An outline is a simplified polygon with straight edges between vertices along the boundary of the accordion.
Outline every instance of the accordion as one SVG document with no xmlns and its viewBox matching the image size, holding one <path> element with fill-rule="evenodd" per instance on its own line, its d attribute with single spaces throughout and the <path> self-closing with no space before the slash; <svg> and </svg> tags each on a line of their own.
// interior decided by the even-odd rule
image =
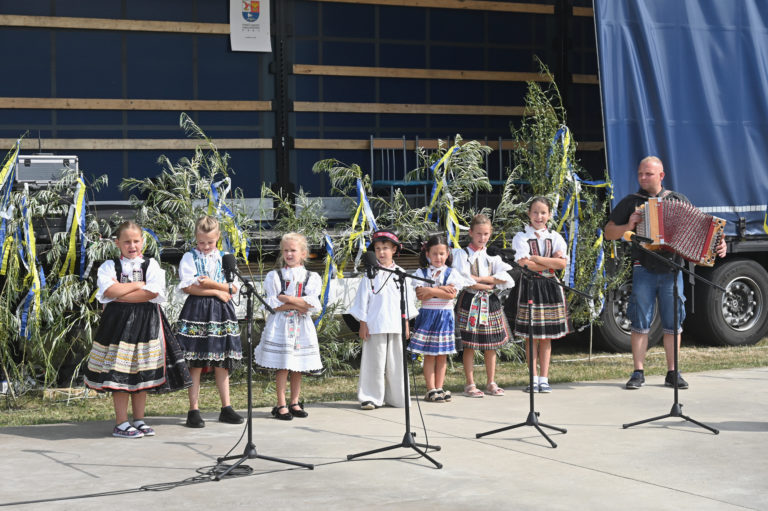
<svg viewBox="0 0 768 511">
<path fill-rule="evenodd" d="M 654 241 L 642 245 L 651 250 L 661 249 L 674 252 L 687 260 L 703 266 L 713 266 L 716 258 L 716 248 L 722 237 L 726 221 L 707 214 L 690 204 L 674 199 L 650 198 L 647 202 L 641 205 L 638 210 L 644 219 L 637 225 L 637 235 Z"/>
</svg>

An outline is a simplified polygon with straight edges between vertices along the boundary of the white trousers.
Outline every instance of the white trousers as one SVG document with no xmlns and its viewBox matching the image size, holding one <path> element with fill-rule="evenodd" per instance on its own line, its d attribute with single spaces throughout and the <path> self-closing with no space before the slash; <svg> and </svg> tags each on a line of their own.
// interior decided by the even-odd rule
<svg viewBox="0 0 768 511">
<path fill-rule="evenodd" d="M 360 402 L 370 401 L 378 407 L 387 404 L 394 407 L 404 407 L 408 399 L 404 394 L 403 367 L 403 350 L 400 334 L 373 334 L 368 339 L 363 341 L 362 354 L 358 390 L 358 398 Z"/>
</svg>

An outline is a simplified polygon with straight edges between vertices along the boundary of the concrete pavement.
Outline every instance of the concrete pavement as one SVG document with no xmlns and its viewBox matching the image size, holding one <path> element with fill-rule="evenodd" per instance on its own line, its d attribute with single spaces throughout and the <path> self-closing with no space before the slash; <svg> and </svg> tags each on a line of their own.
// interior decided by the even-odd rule
<svg viewBox="0 0 768 511">
<path fill-rule="evenodd" d="M 534 395 L 540 422 L 568 429 L 566 434 L 544 429 L 558 447 L 553 449 L 534 427 L 526 426 L 477 439 L 475 434 L 526 421 L 529 408 L 528 395 L 517 389 L 507 389 L 506 396 L 472 399 L 456 395 L 451 403 L 420 403 L 429 442 L 442 448 L 428 453 L 444 467 L 439 469 L 408 447 L 347 461 L 347 455 L 402 442 L 405 430 L 403 409 L 385 408 L 365 412 L 352 402 L 307 404 L 309 418 L 283 422 L 268 417 L 268 409 L 255 409 L 253 422 L 254 440 L 258 454 L 314 464 L 314 471 L 262 459 L 246 460 L 253 473 L 214 482 L 206 473 L 237 441 L 244 428 L 215 422 L 218 413 L 203 413 L 208 425 L 198 431 L 182 427 L 184 417 L 150 417 L 147 421 L 157 430 L 157 436 L 135 440 L 111 438 L 111 422 L 0 428 L 0 457 L 4 469 L 0 481 L 0 509 L 184 509 L 192 507 L 243 508 L 265 507 L 327 509 L 420 509 L 427 505 L 447 509 L 654 509 L 695 510 L 768 509 L 768 368 L 684 374 L 692 388 L 679 392 L 683 413 L 720 431 L 719 436 L 680 418 L 669 418 L 623 430 L 622 424 L 669 413 L 673 402 L 673 390 L 663 386 L 663 376 L 650 376 L 645 387 L 635 391 L 623 390 L 624 380 L 554 385 L 554 393 Z M 418 405 L 411 406 L 412 425 L 419 442 L 425 441 Z M 245 446 L 239 444 L 232 453 L 241 455 Z"/>
</svg>

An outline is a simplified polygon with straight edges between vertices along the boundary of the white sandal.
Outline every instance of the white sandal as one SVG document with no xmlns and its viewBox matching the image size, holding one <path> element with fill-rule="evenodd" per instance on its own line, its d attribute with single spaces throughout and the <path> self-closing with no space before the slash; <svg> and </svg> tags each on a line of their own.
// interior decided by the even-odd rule
<svg viewBox="0 0 768 511">
<path fill-rule="evenodd" d="M 469 384 L 464 387 L 464 395 L 471 398 L 480 398 L 484 397 L 484 393 L 477 388 L 475 384 Z"/>
</svg>

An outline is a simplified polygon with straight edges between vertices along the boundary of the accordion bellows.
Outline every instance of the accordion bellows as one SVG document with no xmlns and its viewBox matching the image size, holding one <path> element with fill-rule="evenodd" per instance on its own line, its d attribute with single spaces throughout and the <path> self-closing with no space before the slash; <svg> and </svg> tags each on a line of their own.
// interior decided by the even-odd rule
<svg viewBox="0 0 768 511">
<path fill-rule="evenodd" d="M 646 249 L 657 250 L 662 249 L 675 252 L 687 260 L 699 265 L 710 267 L 714 265 L 716 254 L 715 250 L 722 237 L 726 221 L 703 212 L 691 204 L 677 200 L 660 198 L 651 198 L 638 208 L 644 219 L 637 226 L 637 235 L 654 240 L 649 244 L 642 244 Z"/>
</svg>

